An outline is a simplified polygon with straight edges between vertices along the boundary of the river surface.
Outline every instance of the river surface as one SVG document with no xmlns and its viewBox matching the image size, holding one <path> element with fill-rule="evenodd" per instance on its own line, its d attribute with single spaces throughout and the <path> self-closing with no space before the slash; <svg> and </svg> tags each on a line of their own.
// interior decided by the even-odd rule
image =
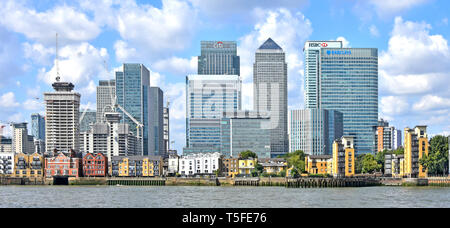
<svg viewBox="0 0 450 228">
<path fill-rule="evenodd" d="M 378 187 L 356 188 L 323 188 L 295 189 L 280 187 L 183 187 L 176 186 L 150 187 L 120 186 L 8 186 L 0 186 L 0 207 L 29 208 L 39 207 L 52 208 L 178 208 L 303 208 L 320 208 L 325 207 L 329 208 L 344 207 L 381 207 L 385 208 L 396 207 L 404 208 L 419 207 L 450 207 L 450 188 L 426 187 Z"/>
</svg>

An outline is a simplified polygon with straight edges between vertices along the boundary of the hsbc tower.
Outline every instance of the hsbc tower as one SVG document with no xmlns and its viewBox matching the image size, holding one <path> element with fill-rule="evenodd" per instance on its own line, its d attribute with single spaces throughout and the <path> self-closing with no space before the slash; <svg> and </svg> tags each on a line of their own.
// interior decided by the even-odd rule
<svg viewBox="0 0 450 228">
<path fill-rule="evenodd" d="M 366 153 L 371 153 L 375 151 L 375 144 L 373 128 L 378 122 L 378 50 L 375 48 L 343 48 L 342 41 L 307 41 L 304 46 L 305 66 L 305 79 L 304 83 L 305 93 L 305 109 L 322 109 L 338 111 L 343 113 L 343 120 L 344 136 L 353 136 L 355 139 L 355 152 L 359 154 Z"/>
</svg>

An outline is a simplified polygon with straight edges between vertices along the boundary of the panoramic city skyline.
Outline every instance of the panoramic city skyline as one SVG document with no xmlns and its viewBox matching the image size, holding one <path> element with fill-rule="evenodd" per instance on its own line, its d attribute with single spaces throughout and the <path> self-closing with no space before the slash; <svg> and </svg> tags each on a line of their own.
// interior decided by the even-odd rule
<svg viewBox="0 0 450 228">
<path fill-rule="evenodd" d="M 141 63 L 150 70 L 150 87 L 159 86 L 164 92 L 165 99 L 170 98 L 170 138 L 176 142 L 173 146 L 180 153 L 185 145 L 186 119 L 185 76 L 196 73 L 202 40 L 237 41 L 237 54 L 240 58 L 240 74 L 242 81 L 242 109 L 252 110 L 253 104 L 253 66 L 256 49 L 270 37 L 285 51 L 288 70 L 288 110 L 304 109 L 304 63 L 303 46 L 307 40 L 341 40 L 345 47 L 378 48 L 379 60 L 379 116 L 400 130 L 418 125 L 428 125 L 428 135 L 450 134 L 450 93 L 448 89 L 450 53 L 447 40 L 450 36 L 448 25 L 448 1 L 426 0 L 404 1 L 400 3 L 385 3 L 388 1 L 292 1 L 286 0 L 275 3 L 268 1 L 239 1 L 165 0 L 160 1 L 128 1 L 119 3 L 79 1 L 1 1 L 0 8 L 3 16 L 0 24 L 0 122 L 28 122 L 31 127 L 31 113 L 45 114 L 43 93 L 53 91 L 51 85 L 56 78 L 55 55 L 55 33 L 59 34 L 59 51 L 61 81 L 70 82 L 75 85 L 75 91 L 81 94 L 81 112 L 87 108 L 96 109 L 96 91 L 99 80 L 115 79 L 115 70 L 120 70 L 123 63 Z"/>
</svg>

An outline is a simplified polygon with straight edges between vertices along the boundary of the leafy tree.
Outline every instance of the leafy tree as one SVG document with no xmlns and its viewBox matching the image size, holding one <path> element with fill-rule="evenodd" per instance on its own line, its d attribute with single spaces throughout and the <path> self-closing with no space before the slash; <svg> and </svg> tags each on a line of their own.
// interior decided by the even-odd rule
<svg viewBox="0 0 450 228">
<path fill-rule="evenodd" d="M 292 173 L 291 173 L 294 177 L 299 175 L 300 174 L 305 172 L 305 159 L 306 155 L 303 151 L 299 150 L 296 151 L 283 156 L 287 161 L 288 165 L 288 167 L 293 167 Z"/>
<path fill-rule="evenodd" d="M 380 167 L 381 171 L 384 173 L 385 160 L 385 156 L 386 154 L 390 154 L 394 152 L 390 151 L 389 151 L 386 149 L 382 151 L 381 151 L 377 153 L 376 152 L 375 159 L 377 163 Z"/>
<path fill-rule="evenodd" d="M 263 166 L 260 164 L 258 162 L 255 166 L 255 170 L 253 171 L 255 171 L 257 176 L 261 176 L 259 175 L 263 174 L 264 170 Z"/>
<path fill-rule="evenodd" d="M 280 170 L 279 176 L 284 177 L 286 177 L 286 172 L 287 171 L 283 170 L 281 172 Z"/>
<path fill-rule="evenodd" d="M 375 159 L 374 155 L 370 154 L 365 154 L 362 160 L 362 173 L 371 173 L 375 171 L 380 169 L 381 167 L 381 165 L 377 163 L 376 159 Z"/>
<path fill-rule="evenodd" d="M 362 173 L 363 167 L 363 163 L 362 163 L 365 156 L 365 154 L 357 154 L 355 158 L 355 173 Z"/>
<path fill-rule="evenodd" d="M 245 151 L 244 151 L 240 153 L 240 158 L 244 159 L 253 158 L 257 158 L 257 157 L 256 153 L 253 152 L 249 150 Z"/>
<path fill-rule="evenodd" d="M 426 168 L 428 168 L 428 173 L 436 175 L 441 173 L 445 175 L 448 169 L 448 151 L 449 147 L 448 142 L 448 138 L 440 135 L 439 135 L 430 139 L 429 153 L 428 156 L 423 156 L 419 163 Z"/>
</svg>

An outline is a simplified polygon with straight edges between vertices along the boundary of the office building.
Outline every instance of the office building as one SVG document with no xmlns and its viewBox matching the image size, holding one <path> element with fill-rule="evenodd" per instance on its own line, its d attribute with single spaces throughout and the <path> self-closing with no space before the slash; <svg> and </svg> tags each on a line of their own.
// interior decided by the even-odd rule
<svg viewBox="0 0 450 228">
<path fill-rule="evenodd" d="M 143 127 L 138 129 L 136 123 L 120 109 L 115 111 L 120 113 L 123 117 L 122 122 L 128 124 L 130 130 L 135 135 L 140 138 L 138 148 L 138 154 L 143 155 L 148 155 L 150 151 L 149 142 L 150 127 L 149 126 L 150 111 L 149 107 L 150 95 L 150 71 L 142 64 L 131 64 L 125 63 L 120 71 L 116 71 L 116 90 L 117 104 L 127 111 L 138 123 L 143 125 Z M 137 134 L 139 129 L 140 134 Z"/>
<path fill-rule="evenodd" d="M 167 157 L 169 155 L 170 145 L 170 117 L 169 102 L 168 102 L 166 107 L 164 107 L 163 112 L 163 131 L 164 137 L 163 135 L 164 146 L 164 150 Z"/>
<path fill-rule="evenodd" d="M 149 110 L 150 114 L 149 125 L 150 129 L 149 138 L 149 151 L 150 155 L 159 156 L 165 156 L 166 153 L 164 143 L 164 98 L 163 91 L 158 87 L 150 87 L 151 98 L 149 102 Z"/>
<path fill-rule="evenodd" d="M 344 136 L 342 138 L 334 141 L 333 146 L 333 161 L 331 169 L 332 171 L 332 175 L 336 177 L 346 177 L 355 175 L 355 158 L 354 137 Z"/>
<path fill-rule="evenodd" d="M 186 79 L 186 148 L 182 149 L 184 154 L 214 152 L 219 152 L 221 147 L 220 120 L 224 112 L 233 112 L 241 109 L 241 81 L 239 76 L 235 75 L 188 75 Z"/>
<path fill-rule="evenodd" d="M 44 98 L 46 105 L 45 137 L 46 149 L 46 153 L 53 152 L 55 149 L 63 152 L 68 152 L 72 149 L 78 152 L 79 150 L 79 138 L 80 130 L 79 126 L 80 110 L 80 94 L 73 91 L 74 87 L 73 83 L 61 82 L 57 81 L 52 85 L 55 90 L 54 92 L 48 92 L 44 93 Z"/>
<path fill-rule="evenodd" d="M 377 122 L 379 123 L 377 127 L 375 127 L 375 144 L 377 148 L 376 152 L 378 152 L 386 150 L 393 150 L 398 149 L 401 145 L 401 131 L 400 131 L 394 128 L 396 127 L 389 126 L 388 122 L 381 119 L 381 120 Z"/>
<path fill-rule="evenodd" d="M 33 136 L 28 135 L 27 123 L 16 123 L 12 124 L 12 152 L 16 153 L 17 154 L 21 153 L 28 154 L 33 154 L 35 151 L 34 143 L 34 139 Z"/>
<path fill-rule="evenodd" d="M 423 178 L 427 177 L 427 169 L 420 164 L 420 159 L 427 155 L 428 155 L 428 151 L 429 145 L 427 131 L 427 126 L 417 126 L 413 129 L 405 128 L 404 132 L 405 136 L 404 155 L 404 159 L 405 165 L 404 170 L 404 174 L 409 177 L 418 178 Z"/>
<path fill-rule="evenodd" d="M 232 41 L 201 41 L 201 54 L 198 58 L 198 75 L 240 75 L 240 58 L 237 54 L 237 46 L 236 42 Z"/>
<path fill-rule="evenodd" d="M 304 48 L 305 64 L 305 107 L 339 111 L 343 113 L 344 124 L 344 135 L 353 136 L 355 141 L 355 149 L 357 153 L 371 153 L 375 150 L 373 126 L 377 126 L 378 120 L 378 50 L 374 48 L 342 48 L 342 42 L 338 41 L 307 41 Z"/>
<path fill-rule="evenodd" d="M 0 138 L 0 153 L 13 153 L 12 144 L 12 140 L 11 138 L 1 137 Z"/>
<path fill-rule="evenodd" d="M 253 111 L 238 111 L 234 112 L 224 112 L 221 121 L 220 119 L 221 148 L 220 153 L 227 157 L 238 157 L 241 152 L 249 150 L 255 153 L 260 158 L 271 158 L 271 153 L 270 147 L 271 145 L 270 136 L 271 124 L 269 115 L 266 113 L 260 113 Z"/>
<path fill-rule="evenodd" d="M 90 110 L 88 109 L 80 113 L 80 132 L 85 132 L 89 130 L 90 129 L 90 125 L 95 123 L 98 121 L 96 120 L 97 112 L 94 110 Z"/>
<path fill-rule="evenodd" d="M 119 113 L 105 113 L 105 123 L 96 123 L 91 126 L 90 130 L 81 134 L 81 151 L 83 155 L 89 154 L 96 154 L 100 153 L 106 156 L 110 162 L 113 156 L 131 156 L 138 155 L 137 138 L 131 131 L 128 124 L 120 122 L 121 117 Z"/>
<path fill-rule="evenodd" d="M 41 140 L 45 141 L 45 118 L 41 115 L 37 113 L 35 113 L 31 115 L 31 134 L 34 138 L 36 140 Z"/>
<path fill-rule="evenodd" d="M 304 110 L 291 110 L 288 117 L 289 129 L 289 144 L 290 152 L 294 152 L 298 150 L 301 150 L 309 155 L 332 155 L 332 145 L 335 140 L 341 138 L 343 135 L 343 114 L 337 111 L 320 109 L 306 109 Z"/>
<path fill-rule="evenodd" d="M 287 111 L 287 66 L 285 58 L 285 54 L 281 47 L 276 44 L 270 37 L 266 42 L 259 47 L 255 54 L 255 61 L 253 71 L 254 75 L 253 79 L 254 87 L 254 110 L 258 112 L 266 112 L 270 115 L 271 123 L 271 156 L 276 157 L 288 153 L 289 149 L 287 119 L 288 114 Z"/>
<path fill-rule="evenodd" d="M 99 82 L 99 86 L 97 86 L 97 92 L 96 96 L 97 96 L 96 102 L 97 104 L 96 121 L 101 123 L 105 122 L 104 115 L 105 112 L 114 112 L 114 102 L 116 89 L 115 86 L 115 80 L 113 79 L 111 80 L 100 80 Z"/>
</svg>

